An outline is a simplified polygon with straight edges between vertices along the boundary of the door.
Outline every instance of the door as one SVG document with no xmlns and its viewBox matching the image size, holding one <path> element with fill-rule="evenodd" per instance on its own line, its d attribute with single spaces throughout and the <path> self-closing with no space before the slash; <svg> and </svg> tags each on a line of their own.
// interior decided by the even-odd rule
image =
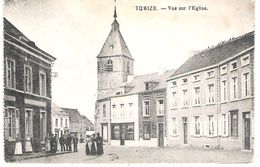
<svg viewBox="0 0 260 167">
<path fill-rule="evenodd" d="M 124 125 L 120 125 L 120 145 L 125 145 L 125 126 Z"/>
<path fill-rule="evenodd" d="M 164 147 L 164 124 L 162 123 L 158 123 L 158 146 L 160 147 Z"/>
<path fill-rule="evenodd" d="M 250 148 L 250 129 L 251 131 L 250 122 L 250 113 L 244 113 L 244 117 L 243 115 L 244 119 L 244 149 L 245 149 L 249 150 Z"/>
<path fill-rule="evenodd" d="M 183 117 L 183 143 L 186 144 L 187 144 L 187 126 L 188 128 L 187 123 L 187 117 Z"/>
<path fill-rule="evenodd" d="M 108 126 L 107 125 L 103 125 L 102 128 L 102 136 L 104 141 L 108 141 Z"/>
</svg>

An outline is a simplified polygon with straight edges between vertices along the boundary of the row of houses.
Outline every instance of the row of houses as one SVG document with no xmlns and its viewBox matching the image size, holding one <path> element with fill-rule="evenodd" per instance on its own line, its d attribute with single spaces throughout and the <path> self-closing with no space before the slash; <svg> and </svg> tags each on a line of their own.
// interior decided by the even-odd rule
<svg viewBox="0 0 260 167">
<path fill-rule="evenodd" d="M 97 57 L 97 67 L 98 85 L 95 115 L 95 130 L 101 133 L 105 141 L 112 145 L 141 146 L 170 146 L 174 147 L 186 145 L 198 147 L 234 149 L 244 149 L 251 150 L 254 146 L 254 37 L 254 32 L 248 33 L 236 38 L 233 38 L 218 45 L 204 50 L 193 55 L 182 65 L 177 70 L 169 70 L 163 73 L 158 73 L 136 76 L 133 75 L 133 64 L 134 60 L 120 32 L 115 8 L 114 15 L 114 19 L 111 30 L 100 52 Z"/>
<path fill-rule="evenodd" d="M 5 156 L 12 155 L 14 152 L 16 140 L 20 140 L 22 143 L 22 151 L 25 152 L 25 142 L 30 137 L 33 148 L 33 152 L 40 152 L 44 150 L 45 146 L 46 138 L 48 134 L 53 134 L 59 137 L 63 134 L 71 133 L 78 136 L 80 138 L 85 137 L 86 131 L 93 131 L 93 124 L 87 117 L 80 115 L 77 109 L 61 108 L 52 102 L 51 90 L 52 74 L 52 67 L 56 58 L 45 52 L 35 45 L 35 43 L 28 38 L 4 17 L 4 52 L 3 56 L 4 64 L 4 139 Z"/>
</svg>

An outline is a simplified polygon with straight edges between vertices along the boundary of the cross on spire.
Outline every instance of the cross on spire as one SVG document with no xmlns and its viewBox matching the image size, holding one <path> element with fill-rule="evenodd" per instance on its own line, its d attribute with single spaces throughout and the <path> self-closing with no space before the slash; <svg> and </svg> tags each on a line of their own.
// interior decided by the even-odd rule
<svg viewBox="0 0 260 167">
<path fill-rule="evenodd" d="M 114 0 L 115 4 L 114 11 L 114 16 L 112 16 L 116 19 L 117 18 L 116 7 L 116 0 Z"/>
</svg>

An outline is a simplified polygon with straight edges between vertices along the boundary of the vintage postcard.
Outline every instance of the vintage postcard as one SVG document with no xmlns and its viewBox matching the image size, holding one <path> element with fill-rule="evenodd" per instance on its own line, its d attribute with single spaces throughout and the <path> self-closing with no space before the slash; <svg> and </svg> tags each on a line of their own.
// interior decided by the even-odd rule
<svg viewBox="0 0 260 167">
<path fill-rule="evenodd" d="M 2 58 L 3 94 L 2 103 L 3 137 L 3 161 L 8 164 L 29 163 L 120 163 L 126 164 L 139 163 L 230 163 L 254 163 L 255 133 L 255 0 L 249 0 L 91 0 L 3 0 L 3 54 Z"/>
</svg>

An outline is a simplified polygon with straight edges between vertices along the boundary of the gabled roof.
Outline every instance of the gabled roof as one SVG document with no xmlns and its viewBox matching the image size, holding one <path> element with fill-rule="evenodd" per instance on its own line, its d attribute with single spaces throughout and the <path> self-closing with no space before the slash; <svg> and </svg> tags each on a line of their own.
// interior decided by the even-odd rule
<svg viewBox="0 0 260 167">
<path fill-rule="evenodd" d="M 127 57 L 133 60 L 133 59 L 130 53 L 125 41 L 119 29 L 119 24 L 116 19 L 115 19 L 113 23 L 112 24 L 112 28 L 101 50 L 98 56 L 97 56 L 98 58 L 105 57 L 115 56 L 119 56 L 119 55 Z"/>
<path fill-rule="evenodd" d="M 225 42 L 222 43 L 212 48 L 210 48 L 200 52 L 200 53 L 196 54 L 190 58 L 182 65 L 178 68 L 174 74 L 170 76 L 170 78 L 174 77 L 178 75 L 203 68 L 213 65 L 217 64 L 253 46 L 254 46 L 254 31 L 249 33 L 248 33 L 236 38 L 230 39 L 229 41 Z"/>
<path fill-rule="evenodd" d="M 86 124 L 92 127 L 95 125 L 85 116 L 83 114 L 82 117 L 85 121 Z"/>
<path fill-rule="evenodd" d="M 53 115 L 60 115 L 65 116 L 69 116 L 69 114 L 67 114 L 67 113 L 62 110 L 64 109 L 62 109 L 57 105 L 53 102 L 52 103 L 51 107 L 52 109 L 51 110 Z"/>
<path fill-rule="evenodd" d="M 70 121 L 73 122 L 77 122 L 82 121 L 82 117 L 79 112 L 78 109 L 66 108 L 61 108 L 62 110 L 68 114 L 69 114 L 70 118 Z"/>
<path fill-rule="evenodd" d="M 44 56 L 52 60 L 55 60 L 56 58 L 47 53 L 36 46 L 35 43 L 28 38 L 20 31 L 10 22 L 5 18 L 4 19 L 4 38 L 9 40 L 9 41 L 14 43 L 18 45 L 28 49 L 30 50 L 34 49 L 39 53 Z"/>
</svg>

